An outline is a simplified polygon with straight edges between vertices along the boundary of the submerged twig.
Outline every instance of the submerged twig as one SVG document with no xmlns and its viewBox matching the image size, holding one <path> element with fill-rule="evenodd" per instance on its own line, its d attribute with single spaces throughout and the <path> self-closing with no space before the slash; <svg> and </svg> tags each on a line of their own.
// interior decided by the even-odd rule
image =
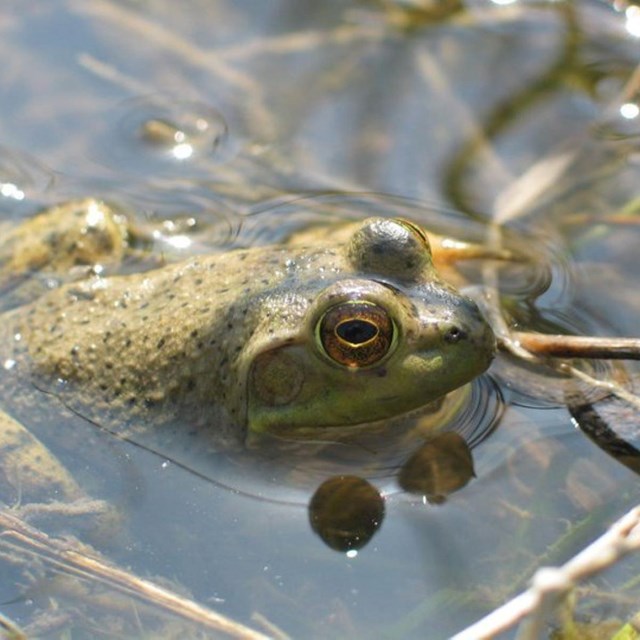
<svg viewBox="0 0 640 640">
<path fill-rule="evenodd" d="M 543 359 L 548 356 L 577 358 L 638 359 L 638 350 L 640 340 L 625 338 L 600 338 L 569 336 L 548 336 L 532 333 L 509 332 L 503 317 L 498 312 L 504 326 L 498 333 L 499 342 L 505 350 L 526 361 L 547 365 L 555 371 L 582 381 L 594 388 L 598 388 L 614 395 L 640 411 L 640 397 L 613 380 L 602 380 L 566 362 Z M 563 342 L 565 354 L 561 353 Z M 622 355 L 626 352 L 631 355 Z"/>
<path fill-rule="evenodd" d="M 2 637 L 8 640 L 27 640 L 27 636 L 25 634 L 15 623 L 5 616 L 0 613 L 0 630 L 2 633 Z"/>
<path fill-rule="evenodd" d="M 36 557 L 46 564 L 53 566 L 68 574 L 110 587 L 116 591 L 134 597 L 140 601 L 199 625 L 205 629 L 214 630 L 240 640 L 269 640 L 269 637 L 216 612 L 192 600 L 110 564 L 96 555 L 87 552 L 87 547 L 72 541 L 51 537 L 5 510 L 0 512 L 0 543 L 13 547 L 17 553 L 22 552 Z"/>
<path fill-rule="evenodd" d="M 640 340 L 630 339 L 606 339 L 585 337 L 580 345 L 580 337 L 568 336 L 547 336 L 547 343 L 543 334 L 511 331 L 500 304 L 498 269 L 495 264 L 489 262 L 483 268 L 484 289 L 482 298 L 478 300 L 495 333 L 501 348 L 523 361 L 546 366 L 557 372 L 585 382 L 593 387 L 602 389 L 640 410 L 640 397 L 614 381 L 598 379 L 564 361 L 554 361 L 550 356 L 560 357 L 560 343 L 564 340 L 574 355 L 568 357 L 598 357 L 621 358 L 624 351 L 631 354 L 637 354 L 640 344 Z M 502 230 L 500 225 L 493 223 L 487 229 L 487 244 L 492 250 L 496 251 L 502 248 Z M 609 352 L 619 354 L 609 356 L 593 355 L 598 347 L 604 353 L 603 340 L 609 340 Z M 592 356 L 583 355 L 588 349 L 589 341 L 592 346 Z M 617 340 L 617 350 L 613 348 L 613 340 Z M 550 353 L 555 349 L 557 353 Z"/>
<path fill-rule="evenodd" d="M 87 53 L 83 52 L 77 56 L 77 63 L 82 67 L 100 79 L 108 81 L 135 96 L 150 95 L 155 93 L 151 85 L 148 85 L 133 77 L 126 74 L 119 70 L 113 65 L 105 62 Z"/>
<path fill-rule="evenodd" d="M 640 550 L 640 506 L 637 506 L 610 527 L 607 532 L 559 568 L 541 568 L 535 574 L 530 588 L 473 625 L 455 635 L 452 640 L 489 640 L 504 632 L 513 628 L 528 618 L 521 628 L 518 636 L 518 640 L 533 640 L 541 636 L 542 627 L 547 623 L 547 616 L 579 582 L 591 577 L 612 566 L 629 553 Z"/>
</svg>

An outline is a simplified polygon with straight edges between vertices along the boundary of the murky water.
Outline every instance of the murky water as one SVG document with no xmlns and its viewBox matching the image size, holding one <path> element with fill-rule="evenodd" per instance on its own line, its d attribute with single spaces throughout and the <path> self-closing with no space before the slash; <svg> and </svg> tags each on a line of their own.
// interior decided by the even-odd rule
<svg viewBox="0 0 640 640">
<path fill-rule="evenodd" d="M 379 214 L 411 218 L 431 228 L 483 243 L 492 217 L 505 224 L 505 244 L 535 260 L 501 270 L 503 303 L 519 327 L 602 335 L 638 335 L 638 185 L 640 181 L 640 13 L 619 3 L 480 0 L 440 4 L 439 18 L 415 9 L 416 2 L 261 0 L 147 0 L 51 0 L 46 3 L 7 2 L 0 20 L 0 145 L 0 213 L 3 222 L 17 222 L 46 205 L 79 196 L 102 196 L 152 233 L 143 246 L 164 259 L 278 241 L 311 223 Z M 399 461 L 389 457 L 363 471 L 366 447 L 355 461 L 341 458 L 339 471 L 365 474 L 386 498 L 383 524 L 365 547 L 345 553 L 328 548 L 312 530 L 306 505 L 324 478 L 324 460 L 299 452 L 220 454 L 215 469 L 192 469 L 99 431 L 81 419 L 57 427 L 56 438 L 79 442 L 70 464 L 92 494 L 115 502 L 123 521 L 108 532 L 78 530 L 78 535 L 142 577 L 160 577 L 217 610 L 249 625 L 255 611 L 295 638 L 446 638 L 521 589 L 536 566 L 563 562 L 637 501 L 637 477 L 574 429 L 559 382 L 500 358 L 449 422 L 472 443 L 476 478 L 438 506 L 400 490 L 394 478 Z M 22 576 L 0 581 L 0 611 L 21 624 L 29 624 L 55 600 L 63 612 L 76 604 L 77 591 L 68 587 L 57 570 L 33 565 L 31 582 Z M 636 560 L 609 572 L 585 597 L 583 610 L 596 619 L 629 616 L 637 603 Z M 79 637 L 140 633 L 170 636 L 173 629 L 131 603 L 104 598 L 112 631 L 100 631 L 88 616 L 71 622 Z M 481 263 L 465 270 L 472 293 L 485 282 Z M 612 376 L 610 364 L 595 365 L 600 377 Z"/>
</svg>

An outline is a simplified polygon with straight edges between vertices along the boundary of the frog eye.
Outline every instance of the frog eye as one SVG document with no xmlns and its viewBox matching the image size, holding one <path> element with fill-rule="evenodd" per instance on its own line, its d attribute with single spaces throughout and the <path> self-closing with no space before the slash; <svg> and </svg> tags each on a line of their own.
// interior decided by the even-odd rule
<svg viewBox="0 0 640 640">
<path fill-rule="evenodd" d="M 394 336 L 394 325 L 387 311 L 374 303 L 357 301 L 343 303 L 330 308 L 322 317 L 317 326 L 317 335 L 324 351 L 334 362 L 350 368 L 366 367 L 377 363 L 388 353 L 392 345 Z"/>
</svg>

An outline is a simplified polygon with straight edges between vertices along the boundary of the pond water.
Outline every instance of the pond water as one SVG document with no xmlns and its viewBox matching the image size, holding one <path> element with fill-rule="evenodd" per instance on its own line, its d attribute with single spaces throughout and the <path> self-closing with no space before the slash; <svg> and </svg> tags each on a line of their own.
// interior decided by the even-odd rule
<svg viewBox="0 0 640 640">
<path fill-rule="evenodd" d="M 280 241 L 311 223 L 397 215 L 468 240 L 485 241 L 492 219 L 504 224 L 505 242 L 530 258 L 500 270 L 502 302 L 517 328 L 596 335 L 638 335 L 638 271 L 640 155 L 640 9 L 623 2 L 494 1 L 296 0 L 50 0 L 46 3 L 8 1 L 0 21 L 0 145 L 0 220 L 15 224 L 46 206 L 80 196 L 104 198 L 149 232 L 145 248 L 164 260 Z M 214 469 L 190 464 L 110 436 L 79 417 L 39 436 L 54 449 L 57 439 L 79 441 L 73 455 L 60 454 L 92 494 L 116 504 L 122 521 L 105 533 L 90 526 L 76 534 L 137 575 L 155 579 L 244 624 L 260 628 L 256 612 L 294 638 L 448 638 L 522 589 L 537 566 L 563 563 L 637 502 L 638 477 L 577 431 L 565 403 L 565 383 L 502 355 L 468 393 L 448 424 L 472 444 L 475 478 L 440 504 L 401 491 L 396 480 L 398 461 L 387 459 L 364 472 L 366 452 L 340 462 L 340 472 L 366 475 L 385 497 L 384 520 L 367 545 L 344 553 L 326 546 L 310 525 L 307 506 L 316 487 L 327 477 L 322 461 L 296 453 L 220 452 Z M 0 611 L 20 625 L 42 625 L 44 637 L 104 637 L 218 637 L 195 624 L 186 627 L 131 600 L 117 601 L 106 584 L 94 599 L 82 596 L 62 571 L 36 562 L 0 583 Z M 639 560 L 628 560 L 581 592 L 576 616 L 585 620 L 623 619 L 637 612 Z M 597 363 L 595 376 L 637 378 L 637 366 Z M 476 294 L 487 276 L 480 262 L 464 268 L 468 292 Z M 610 424 L 639 422 L 631 410 L 614 406 Z"/>
</svg>

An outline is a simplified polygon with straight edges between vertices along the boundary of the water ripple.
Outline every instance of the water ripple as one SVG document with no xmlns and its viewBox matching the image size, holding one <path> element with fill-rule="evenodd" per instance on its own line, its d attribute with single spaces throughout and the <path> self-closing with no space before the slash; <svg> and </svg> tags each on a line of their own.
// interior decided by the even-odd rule
<svg viewBox="0 0 640 640">
<path fill-rule="evenodd" d="M 123 102 L 110 113 L 111 123 L 107 130 L 107 139 L 98 155 L 98 160 L 120 173 L 132 173 L 150 178 L 160 175 L 197 175 L 199 169 L 228 160 L 232 154 L 234 145 L 225 116 L 215 107 L 197 101 L 185 100 L 171 95 L 155 94 Z"/>
</svg>

